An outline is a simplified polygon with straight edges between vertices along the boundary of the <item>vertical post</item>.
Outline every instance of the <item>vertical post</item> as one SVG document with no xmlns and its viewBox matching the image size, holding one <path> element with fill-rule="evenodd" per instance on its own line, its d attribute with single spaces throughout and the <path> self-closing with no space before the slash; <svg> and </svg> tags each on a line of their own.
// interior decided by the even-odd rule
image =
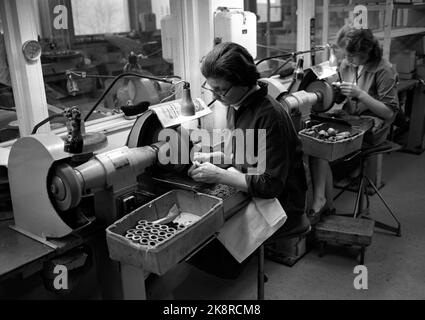
<svg viewBox="0 0 425 320">
<path fill-rule="evenodd" d="M 123 300 L 145 300 L 147 299 L 145 283 L 145 273 L 143 269 L 132 266 L 125 263 L 121 263 L 121 277 L 123 289 Z"/>
<path fill-rule="evenodd" d="M 298 0 L 297 5 L 298 5 L 297 12 L 297 51 L 303 51 L 310 50 L 311 46 L 310 39 L 310 31 L 311 33 L 310 19 L 314 17 L 315 5 L 315 0 Z M 304 60 L 304 67 L 307 68 L 311 66 L 311 60 L 310 55 L 305 55 Z"/>
<path fill-rule="evenodd" d="M 264 245 L 261 245 L 258 250 L 258 281 L 257 286 L 258 294 L 258 300 L 264 300 Z"/>
<path fill-rule="evenodd" d="M 0 3 L 0 11 L 5 33 L 5 41 L 10 73 L 21 136 L 29 135 L 36 124 L 48 117 L 48 111 L 41 65 L 40 59 L 36 62 L 32 63 L 27 62 L 22 51 L 22 45 L 29 40 L 37 40 L 37 27 L 35 15 L 36 13 L 33 2 L 25 0 L 2 0 Z M 40 128 L 39 132 L 46 132 L 50 131 L 49 123 Z"/>
<path fill-rule="evenodd" d="M 266 47 L 267 56 L 270 56 L 271 37 L 271 1 L 269 0 L 267 0 L 267 13 L 266 32 L 266 41 L 267 49 Z"/>
<path fill-rule="evenodd" d="M 322 33 L 322 42 L 323 44 L 327 44 L 329 40 L 329 8 L 330 0 L 323 0 L 323 7 L 322 14 L 323 18 Z"/>
<path fill-rule="evenodd" d="M 386 0 L 385 14 L 384 25 L 384 35 L 383 52 L 383 56 L 388 60 L 390 59 L 391 39 L 391 31 L 392 23 L 393 9 L 394 5 L 393 4 L 393 0 Z"/>
</svg>

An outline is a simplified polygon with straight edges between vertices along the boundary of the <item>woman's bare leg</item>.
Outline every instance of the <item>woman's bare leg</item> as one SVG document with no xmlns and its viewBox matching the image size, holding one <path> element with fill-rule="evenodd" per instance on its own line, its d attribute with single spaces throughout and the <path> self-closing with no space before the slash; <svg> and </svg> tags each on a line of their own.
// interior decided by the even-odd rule
<svg viewBox="0 0 425 320">
<path fill-rule="evenodd" d="M 333 176 L 332 171 L 330 167 L 329 163 L 327 163 L 328 167 L 327 172 L 326 182 L 325 191 L 326 202 L 329 208 L 332 209 L 334 208 L 333 199 L 334 188 L 333 187 Z"/>
<path fill-rule="evenodd" d="M 313 157 L 310 157 L 310 166 L 313 188 L 313 200 L 311 208 L 314 212 L 318 212 L 325 206 L 326 202 L 327 187 L 327 181 L 332 178 L 328 161 L 326 160 Z M 328 177 L 330 174 L 330 178 Z"/>
</svg>

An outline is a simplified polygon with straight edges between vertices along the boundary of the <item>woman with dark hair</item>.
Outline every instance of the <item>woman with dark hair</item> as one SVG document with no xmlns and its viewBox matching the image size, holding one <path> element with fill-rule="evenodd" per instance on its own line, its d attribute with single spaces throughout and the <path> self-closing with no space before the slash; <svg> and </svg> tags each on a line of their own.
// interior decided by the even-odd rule
<svg viewBox="0 0 425 320">
<path fill-rule="evenodd" d="M 346 98 L 343 108 L 344 111 L 351 115 L 373 117 L 374 127 L 366 133 L 364 139 L 366 145 L 377 145 L 385 141 L 392 123 L 398 111 L 397 81 L 398 77 L 391 64 L 382 57 L 382 49 L 378 41 L 369 29 L 356 29 L 350 26 L 346 26 L 337 33 L 337 45 L 343 52 L 344 58 L 339 67 L 339 71 L 341 78 L 340 88 L 341 92 Z M 332 196 L 333 192 L 333 178 L 329 164 L 326 160 L 310 157 L 310 164 L 313 186 L 313 200 L 309 215 L 311 219 L 315 220 L 323 213 L 329 213 L 329 210 L 333 210 Z"/>
<path fill-rule="evenodd" d="M 250 174 L 250 169 L 258 169 L 244 158 L 241 164 L 238 160 L 238 152 L 247 147 L 233 142 L 233 162 L 231 167 L 227 169 L 216 166 L 210 162 L 211 154 L 198 154 L 194 159 L 195 164 L 189 171 L 189 175 L 198 182 L 223 184 L 231 186 L 256 198 L 269 199 L 277 198 L 287 215 L 287 221 L 275 234 L 298 232 L 304 232 L 309 229 L 309 223 L 305 213 L 306 185 L 305 173 L 302 158 L 302 150 L 300 141 L 289 116 L 282 106 L 268 94 L 267 85 L 259 81 L 259 75 L 253 58 L 245 48 L 235 43 L 223 43 L 216 46 L 203 60 L 201 71 L 206 80 L 203 87 L 211 91 L 215 98 L 228 107 L 228 115 L 229 127 L 245 132 L 250 129 L 259 130 L 264 129 L 266 134 L 264 144 L 259 148 L 265 152 L 257 156 L 265 160 L 264 171 L 259 171 L 255 174 Z M 224 277 L 234 278 L 240 269 L 234 258 L 217 241 L 195 256 L 195 265 Z M 211 257 L 216 263 L 211 267 Z"/>
</svg>

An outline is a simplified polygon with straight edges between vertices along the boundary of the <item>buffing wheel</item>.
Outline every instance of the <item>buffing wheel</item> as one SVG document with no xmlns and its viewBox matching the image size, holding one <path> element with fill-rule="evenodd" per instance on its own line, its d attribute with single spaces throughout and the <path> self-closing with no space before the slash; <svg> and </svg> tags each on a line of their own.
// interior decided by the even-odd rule
<svg viewBox="0 0 425 320">
<path fill-rule="evenodd" d="M 321 80 L 317 80 L 310 83 L 304 91 L 319 93 L 321 97 L 315 105 L 313 105 L 312 110 L 317 113 L 325 112 L 332 108 L 333 104 L 335 100 L 335 91 L 331 84 L 325 81 Z"/>
<path fill-rule="evenodd" d="M 50 186 L 50 193 L 53 197 L 58 208 L 62 211 L 66 211 L 73 208 L 79 204 L 81 200 L 82 188 L 80 182 L 77 177 L 73 168 L 67 164 L 63 164 L 58 166 L 52 179 Z"/>
<path fill-rule="evenodd" d="M 162 145 L 158 152 L 158 159 L 160 160 L 158 164 L 162 170 L 179 173 L 185 171 L 190 163 L 189 159 L 191 147 L 191 145 L 188 132 L 180 126 L 176 128 L 170 128 L 164 129 L 157 117 L 150 109 L 138 118 L 129 135 L 127 146 L 133 148 L 152 145 L 160 141 L 167 142 L 166 144 Z M 168 164 L 161 163 L 161 159 L 171 159 L 175 160 Z M 161 136 L 161 132 L 166 136 L 169 134 L 170 141 L 165 141 Z"/>
</svg>

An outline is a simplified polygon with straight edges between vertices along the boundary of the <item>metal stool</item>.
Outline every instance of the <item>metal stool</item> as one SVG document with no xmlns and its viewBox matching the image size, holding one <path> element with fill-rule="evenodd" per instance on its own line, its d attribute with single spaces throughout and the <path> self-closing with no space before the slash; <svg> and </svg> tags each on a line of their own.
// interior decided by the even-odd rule
<svg viewBox="0 0 425 320">
<path fill-rule="evenodd" d="M 365 219 L 372 220 L 371 218 L 363 216 L 364 213 L 369 211 L 370 203 L 369 195 L 367 191 L 368 186 L 372 187 L 375 192 L 385 206 L 388 212 L 395 221 L 397 225 L 396 227 L 388 225 L 378 221 L 374 220 L 375 224 L 375 227 L 389 231 L 394 232 L 397 236 L 401 237 L 401 224 L 381 194 L 376 186 L 366 174 L 365 169 L 365 164 L 368 159 L 376 155 L 388 153 L 400 150 L 401 146 L 390 141 L 385 141 L 385 142 L 377 146 L 361 150 L 345 161 L 349 161 L 358 156 L 359 156 L 361 161 L 360 170 L 360 183 L 358 188 L 353 216 L 355 218 L 360 217 Z M 355 178 L 334 197 L 335 200 L 348 189 L 355 184 L 358 178 Z M 363 210 L 363 198 L 365 196 L 367 201 L 366 210 Z"/>
</svg>

